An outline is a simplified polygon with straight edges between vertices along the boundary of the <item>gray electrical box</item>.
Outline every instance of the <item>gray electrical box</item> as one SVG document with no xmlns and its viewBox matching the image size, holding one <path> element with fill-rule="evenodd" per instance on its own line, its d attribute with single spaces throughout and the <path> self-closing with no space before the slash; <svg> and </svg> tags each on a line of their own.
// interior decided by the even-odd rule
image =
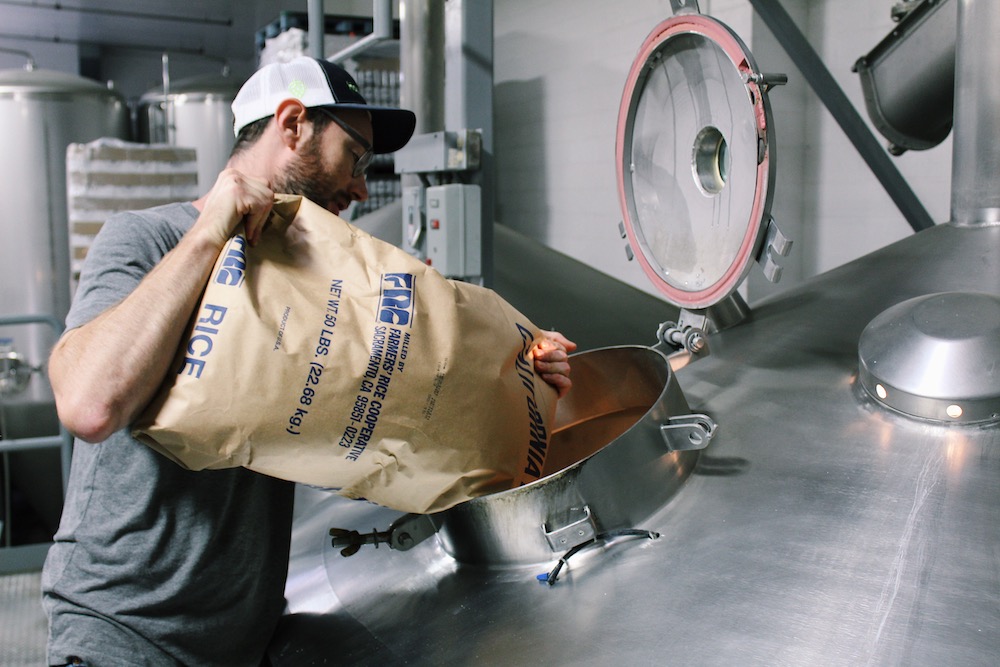
<svg viewBox="0 0 1000 667">
<path fill-rule="evenodd" d="M 459 278 L 478 278 L 482 272 L 481 241 L 481 190 L 479 186 L 466 184 L 449 184 L 426 188 L 426 205 L 427 263 L 445 276 Z"/>
</svg>

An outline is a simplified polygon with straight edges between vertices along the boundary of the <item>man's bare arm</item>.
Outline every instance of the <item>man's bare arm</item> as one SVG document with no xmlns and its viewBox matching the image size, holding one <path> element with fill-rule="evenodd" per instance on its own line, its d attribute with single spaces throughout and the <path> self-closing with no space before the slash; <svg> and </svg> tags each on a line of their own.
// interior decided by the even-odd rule
<svg viewBox="0 0 1000 667">
<path fill-rule="evenodd" d="M 265 183 L 229 169 L 219 177 L 195 225 L 123 301 L 85 325 L 66 332 L 52 351 L 48 369 L 60 420 L 73 433 L 86 441 L 99 442 L 132 422 L 152 397 L 166 375 L 187 324 L 219 253 L 239 223 L 245 221 L 248 238 L 255 244 L 273 203 L 273 193 Z"/>
</svg>

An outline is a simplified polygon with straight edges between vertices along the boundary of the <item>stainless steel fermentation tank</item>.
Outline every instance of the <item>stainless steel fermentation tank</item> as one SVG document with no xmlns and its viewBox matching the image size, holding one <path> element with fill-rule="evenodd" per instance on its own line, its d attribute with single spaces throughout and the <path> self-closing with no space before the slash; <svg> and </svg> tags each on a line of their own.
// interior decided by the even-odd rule
<svg viewBox="0 0 1000 667">
<path fill-rule="evenodd" d="M 0 484 L 0 508 L 5 526 L 0 543 L 0 569 L 32 567 L 45 551 L 18 552 L 21 547 L 10 549 L 24 523 L 10 507 L 25 498 L 31 514 L 41 525 L 21 538 L 32 540 L 51 537 L 61 510 L 61 471 L 68 463 L 68 442 L 55 436 L 59 430 L 50 389 L 43 368 L 52 345 L 61 329 L 70 304 L 70 254 L 66 175 L 66 147 L 71 143 L 85 143 L 101 137 L 128 138 L 128 111 L 120 94 L 97 82 L 59 72 L 31 69 L 0 71 L 0 195 L 5 207 L 0 219 L 0 371 L 0 449 L 3 453 L 4 478 Z M 61 453 L 50 442 L 63 447 Z"/>
<path fill-rule="evenodd" d="M 128 110 L 121 95 L 94 81 L 56 71 L 23 69 L 0 71 L 0 123 L 4 130 L 0 137 L 0 196 L 5 203 L 5 211 L 0 222 L 3 240 L 0 272 L 0 316 L 43 315 L 62 321 L 68 311 L 70 300 L 70 273 L 66 183 L 66 148 L 71 143 L 85 143 L 101 137 L 128 138 Z M 34 325 L 27 327 L 0 327 L 0 338 L 12 338 L 18 351 L 34 365 L 43 362 L 53 341 L 52 329 L 44 325 Z M 42 390 L 31 388 L 36 398 L 43 396 Z"/>
<path fill-rule="evenodd" d="M 307 489 L 300 489 L 287 594 L 289 606 L 270 652 L 274 664 L 423 664 L 936 665 L 995 665 L 1000 651 L 1000 574 L 996 556 L 1000 538 L 1000 229 L 998 222 L 1000 107 L 989 79 L 1000 69 L 1000 49 L 989 40 L 1000 31 L 1000 4 L 978 0 L 963 0 L 959 8 L 952 219 L 799 285 L 756 306 L 751 316 L 737 304 L 702 305 L 715 283 L 700 282 L 705 271 L 738 284 L 746 260 L 774 270 L 784 246 L 759 203 L 768 193 L 746 194 L 742 179 L 769 180 L 767 129 L 757 106 L 767 78 L 732 48 L 739 40 L 706 17 L 683 11 L 651 33 L 628 79 L 619 126 L 619 166 L 629 245 L 643 256 L 647 274 L 680 291 L 681 319 L 656 344 L 682 340 L 691 363 L 670 372 L 691 411 L 710 416 L 719 426 L 707 448 L 683 457 L 695 467 L 663 482 L 666 500 L 634 525 L 644 537 L 610 535 L 574 553 L 553 546 L 545 558 L 517 558 L 520 530 L 548 536 L 548 517 L 510 530 L 501 522 L 441 531 L 448 518 L 425 521 Z M 719 244 L 739 247 L 734 265 L 719 265 L 694 239 L 681 235 L 695 266 L 673 272 L 671 239 L 655 227 L 657 200 L 687 188 L 706 197 L 732 197 L 728 210 L 748 212 L 750 224 Z M 627 397 L 634 359 L 610 361 L 603 372 L 582 372 L 576 392 Z M 364 531 L 394 526 L 391 544 L 343 557 L 326 532 L 335 525 Z M 734 104 L 729 113 L 712 101 L 716 84 L 751 106 L 757 143 L 739 135 L 747 109 Z M 690 136 L 642 134 L 685 125 L 655 122 L 659 113 L 691 121 L 710 111 L 712 121 Z M 504 519 L 519 515 L 518 500 L 530 486 L 486 498 Z M 581 353 L 585 369 L 608 355 L 654 354 L 650 347 L 627 346 Z M 561 526 L 591 531 L 606 510 L 589 506 Z M 483 529 L 502 557 L 456 549 L 455 540 L 482 540 Z M 595 466 L 598 456 L 613 459 L 629 429 L 594 455 L 571 466 Z M 633 469 L 636 479 L 678 463 L 666 446 L 653 466 Z M 702 87 L 690 77 L 699 69 L 721 75 Z M 694 231 L 705 218 L 695 211 L 686 219 Z M 621 489 L 612 494 L 625 504 L 631 495 Z M 744 151 L 755 145 L 761 151 L 750 161 Z"/>
<path fill-rule="evenodd" d="M 165 86 L 145 92 L 136 108 L 136 139 L 145 143 L 162 143 L 196 149 L 198 172 L 198 189 L 202 194 L 210 190 L 220 172 L 224 169 L 235 141 L 233 130 L 234 121 L 231 106 L 241 82 L 224 73 L 217 75 L 206 75 L 187 78 L 170 83 L 168 75 L 164 75 Z"/>
</svg>

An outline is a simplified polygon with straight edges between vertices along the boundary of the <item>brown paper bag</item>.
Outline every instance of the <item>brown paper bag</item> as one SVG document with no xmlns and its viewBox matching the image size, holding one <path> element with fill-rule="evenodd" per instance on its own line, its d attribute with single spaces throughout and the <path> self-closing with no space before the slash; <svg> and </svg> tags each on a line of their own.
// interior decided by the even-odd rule
<svg viewBox="0 0 1000 667">
<path fill-rule="evenodd" d="M 188 469 L 244 467 L 272 476 L 326 488 L 402 511 L 425 513 L 441 510 L 468 499 L 533 481 L 543 468 L 557 393 L 535 374 L 529 350 L 540 330 L 491 290 L 447 279 L 404 251 L 367 234 L 304 198 L 280 196 L 259 244 L 250 248 L 242 234 L 235 235 L 219 258 L 175 360 L 175 369 L 133 428 L 136 437 Z"/>
</svg>

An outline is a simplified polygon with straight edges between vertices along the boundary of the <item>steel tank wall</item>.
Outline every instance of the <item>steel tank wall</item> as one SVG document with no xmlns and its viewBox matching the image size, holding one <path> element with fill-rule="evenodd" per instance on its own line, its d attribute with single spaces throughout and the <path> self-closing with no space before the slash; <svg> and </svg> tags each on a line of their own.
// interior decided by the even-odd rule
<svg viewBox="0 0 1000 667">
<path fill-rule="evenodd" d="M 69 236 L 66 185 L 66 147 L 71 143 L 86 143 L 101 137 L 128 138 L 128 112 L 122 96 L 94 81 L 59 72 L 44 70 L 0 70 L 0 139 L 0 199 L 6 204 L 0 222 L 0 318 L 28 315 L 50 316 L 63 323 L 70 304 Z M 17 326 L 0 326 L 0 338 L 10 338 L 26 362 L 36 366 L 44 362 L 57 332 L 43 323 Z M 47 384 L 33 379 L 27 392 L 40 401 L 48 394 Z"/>
<path fill-rule="evenodd" d="M 166 93 L 163 89 L 150 90 L 140 98 L 136 116 L 136 134 L 139 141 L 150 143 L 165 143 L 177 146 L 194 148 L 197 153 L 199 193 L 203 194 L 209 190 L 226 164 L 235 141 L 233 130 L 234 120 L 231 105 L 241 83 L 225 75 L 209 75 L 180 80 L 168 86 Z"/>
</svg>

